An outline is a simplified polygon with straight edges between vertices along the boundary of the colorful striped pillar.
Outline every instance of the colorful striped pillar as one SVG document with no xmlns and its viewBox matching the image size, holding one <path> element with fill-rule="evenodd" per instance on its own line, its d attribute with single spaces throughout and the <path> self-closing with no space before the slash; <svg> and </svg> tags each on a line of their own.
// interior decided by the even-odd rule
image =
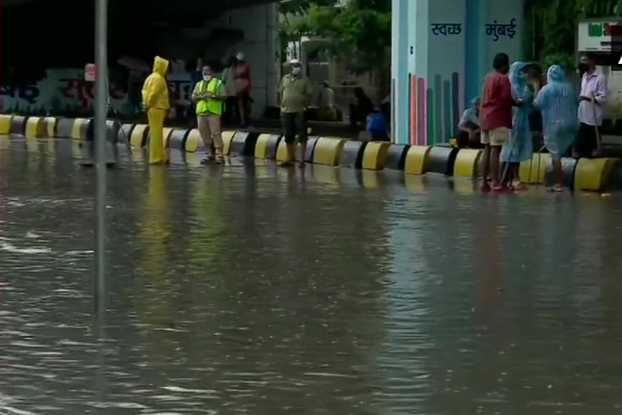
<svg viewBox="0 0 622 415">
<path fill-rule="evenodd" d="M 392 141 L 399 144 L 428 145 L 447 143 L 455 134 L 461 113 L 474 97 L 479 95 L 483 79 L 494 53 L 505 51 L 513 59 L 520 59 L 523 0 L 509 0 L 503 3 L 487 0 L 392 0 L 393 31 L 392 36 Z M 514 23 L 514 32 L 506 31 Z"/>
</svg>

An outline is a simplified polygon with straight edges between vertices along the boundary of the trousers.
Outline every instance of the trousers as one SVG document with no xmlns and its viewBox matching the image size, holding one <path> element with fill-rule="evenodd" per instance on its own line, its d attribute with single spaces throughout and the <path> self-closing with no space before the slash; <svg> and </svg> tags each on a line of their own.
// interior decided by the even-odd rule
<svg viewBox="0 0 622 415">
<path fill-rule="evenodd" d="M 169 162 L 168 149 L 165 148 L 164 137 L 164 121 L 166 117 L 167 111 L 162 109 L 154 108 L 148 110 L 148 121 L 150 134 L 149 151 L 149 164 L 161 164 Z"/>
</svg>

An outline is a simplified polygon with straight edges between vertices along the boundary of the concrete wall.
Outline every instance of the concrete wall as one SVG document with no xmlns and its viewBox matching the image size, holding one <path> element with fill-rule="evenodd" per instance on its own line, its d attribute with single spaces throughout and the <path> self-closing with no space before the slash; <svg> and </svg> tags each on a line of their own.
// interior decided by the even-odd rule
<svg viewBox="0 0 622 415">
<path fill-rule="evenodd" d="M 178 35 L 173 35 L 163 32 L 159 40 L 161 55 L 177 61 L 171 61 L 176 71 L 169 78 L 169 83 L 176 100 L 189 102 L 191 83 L 190 74 L 184 72 L 186 58 L 196 56 L 197 51 L 204 47 L 204 55 L 225 62 L 227 57 L 242 51 L 252 68 L 252 96 L 254 100 L 253 117 L 262 117 L 266 106 L 276 104 L 276 91 L 278 83 L 278 29 L 277 25 L 278 11 L 275 4 L 265 4 L 245 9 L 239 9 L 228 12 L 219 19 L 206 22 L 204 28 L 188 30 Z M 43 112 L 62 110 L 73 110 L 81 112 L 91 111 L 93 94 L 92 86 L 84 81 L 84 68 L 48 69 L 46 77 L 35 84 L 21 86 L 17 89 L 0 86 L 0 110 L 7 112 L 15 111 L 26 112 L 30 111 Z M 133 111 L 122 86 L 111 86 L 111 104 L 118 112 L 128 114 Z M 233 35 L 238 32 L 244 36 L 228 36 L 226 32 L 221 37 L 213 37 L 221 29 L 229 29 Z"/>
<path fill-rule="evenodd" d="M 490 67 L 493 56 L 499 52 L 509 53 L 511 60 L 519 59 L 521 54 L 521 34 L 523 22 L 523 0 L 509 0 L 503 3 L 492 0 L 393 0 L 393 18 L 392 71 L 393 95 L 392 99 L 393 117 L 393 141 L 405 144 L 434 144 L 448 141 L 455 132 L 461 113 L 472 98 L 479 95 L 483 78 Z"/>
<path fill-rule="evenodd" d="M 240 29 L 244 34 L 244 39 L 230 46 L 226 52 L 227 56 L 240 52 L 244 53 L 247 61 L 251 64 L 252 74 L 252 96 L 254 100 L 253 117 L 262 117 L 266 106 L 277 105 L 277 89 L 280 73 L 278 69 L 280 60 L 279 55 L 278 20 L 278 9 L 276 4 L 266 4 L 253 7 L 231 11 L 227 13 L 214 24 L 219 27 L 231 29 Z"/>
</svg>

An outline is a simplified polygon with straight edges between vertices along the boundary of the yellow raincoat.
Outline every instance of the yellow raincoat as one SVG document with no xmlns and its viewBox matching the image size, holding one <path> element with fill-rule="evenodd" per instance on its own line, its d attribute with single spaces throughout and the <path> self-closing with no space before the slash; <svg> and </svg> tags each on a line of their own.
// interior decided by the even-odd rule
<svg viewBox="0 0 622 415">
<path fill-rule="evenodd" d="M 169 61 L 160 57 L 156 56 L 154 60 L 153 70 L 152 74 L 148 76 L 144 83 L 142 90 L 142 95 L 143 103 L 148 115 L 150 135 L 149 152 L 149 159 L 150 164 L 163 164 L 169 161 L 168 153 L 164 143 L 163 132 L 164 121 L 170 108 L 168 88 L 168 84 L 165 78 L 169 64 Z"/>
</svg>

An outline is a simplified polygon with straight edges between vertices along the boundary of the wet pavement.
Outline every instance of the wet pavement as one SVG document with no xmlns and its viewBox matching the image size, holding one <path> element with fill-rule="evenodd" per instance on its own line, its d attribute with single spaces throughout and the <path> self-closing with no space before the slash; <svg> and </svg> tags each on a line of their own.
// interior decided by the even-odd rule
<svg viewBox="0 0 622 415">
<path fill-rule="evenodd" d="M 270 163 L 203 168 L 192 164 L 147 168 L 138 152 L 123 155 L 119 168 L 110 171 L 107 339 L 104 352 L 98 349 L 93 329 L 93 170 L 80 168 L 69 141 L 0 141 L 0 415 L 105 413 L 110 414 L 410 414 L 433 415 L 492 414 L 622 414 L 621 388 L 622 296 L 620 219 L 622 200 L 594 195 L 555 195 L 536 190 L 520 195 L 478 195 L 466 181 L 449 187 L 445 179 L 410 178 L 405 186 L 393 178 L 313 166 L 305 172 L 280 170 Z"/>
</svg>

